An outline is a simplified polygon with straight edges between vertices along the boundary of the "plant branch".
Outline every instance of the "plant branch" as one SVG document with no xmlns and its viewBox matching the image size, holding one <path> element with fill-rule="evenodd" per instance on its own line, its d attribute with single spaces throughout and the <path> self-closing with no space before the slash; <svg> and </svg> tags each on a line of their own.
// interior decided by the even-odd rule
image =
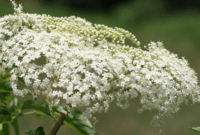
<svg viewBox="0 0 200 135">
<path fill-rule="evenodd" d="M 65 119 L 67 115 L 63 113 L 62 113 L 58 121 L 57 121 L 49 135 L 56 135 L 58 131 L 63 123 L 63 122 Z"/>
<path fill-rule="evenodd" d="M 13 116 L 12 119 L 16 119 L 14 118 L 25 115 L 36 114 L 37 111 L 35 109 L 34 111 L 22 113 L 20 113 L 16 116 Z M 41 114 L 42 114 L 42 113 L 41 112 Z"/>
</svg>

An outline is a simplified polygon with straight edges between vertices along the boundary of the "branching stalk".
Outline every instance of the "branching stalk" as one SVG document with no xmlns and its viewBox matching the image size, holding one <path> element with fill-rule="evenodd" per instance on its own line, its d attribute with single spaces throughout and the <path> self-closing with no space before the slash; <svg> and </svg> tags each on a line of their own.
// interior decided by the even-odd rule
<svg viewBox="0 0 200 135">
<path fill-rule="evenodd" d="M 65 119 L 67 115 L 67 114 L 62 113 L 58 121 L 57 121 L 49 135 L 56 135 L 58 131 L 63 123 L 63 122 Z"/>
</svg>

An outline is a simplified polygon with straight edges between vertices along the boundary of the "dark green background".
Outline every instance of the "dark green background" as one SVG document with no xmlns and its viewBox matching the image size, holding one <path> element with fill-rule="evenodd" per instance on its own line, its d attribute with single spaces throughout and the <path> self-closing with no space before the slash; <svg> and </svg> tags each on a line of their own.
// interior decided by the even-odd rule
<svg viewBox="0 0 200 135">
<path fill-rule="evenodd" d="M 200 77 L 200 18 L 199 9 L 191 7 L 188 8 L 171 11 L 165 9 L 165 3 L 158 0 L 145 0 L 141 1 L 139 0 L 116 5 L 109 13 L 99 10 L 94 7 L 90 10 L 85 10 L 67 7 L 61 4 L 51 4 L 43 3 L 39 0 L 21 0 L 24 12 L 28 13 L 47 14 L 58 17 L 65 16 L 78 16 L 84 18 L 94 24 L 103 24 L 112 27 L 117 27 L 126 29 L 135 35 L 137 39 L 141 42 L 141 46 L 147 45 L 151 41 L 163 41 L 165 47 L 171 52 L 177 54 L 181 58 L 183 55 L 189 61 L 190 65 L 197 73 L 199 79 Z M 96 125 L 95 127 L 99 135 L 156 135 L 158 131 L 150 126 L 149 123 L 153 117 L 157 112 L 157 110 L 150 111 L 146 111 L 141 114 L 137 114 L 137 110 L 140 106 L 138 98 L 131 100 L 131 106 L 124 110 L 115 105 L 115 101 L 111 104 L 108 112 L 103 114 L 95 114 L 100 121 Z M 174 114 L 172 122 L 166 124 L 161 135 L 197 135 L 200 134 L 191 130 L 188 128 L 200 126 L 200 108 L 199 104 L 195 104 L 191 106 L 182 105 L 180 111 Z M 43 115 L 40 121 L 37 120 L 35 115 L 20 117 L 19 119 L 20 135 L 25 135 L 25 131 L 29 129 L 35 129 L 39 126 L 43 126 L 46 135 L 48 135 L 55 124 L 52 119 Z M 0 0 L 0 17 L 5 15 L 14 13 L 13 7 L 8 0 Z M 79 135 L 74 131 L 66 126 L 62 126 L 57 135 Z M 20 103 L 23 101 L 32 98 L 24 98 L 26 99 L 19 98 Z M 14 131 L 11 126 L 11 135 L 14 135 Z M 125 44 L 132 45 L 128 39 Z"/>
</svg>

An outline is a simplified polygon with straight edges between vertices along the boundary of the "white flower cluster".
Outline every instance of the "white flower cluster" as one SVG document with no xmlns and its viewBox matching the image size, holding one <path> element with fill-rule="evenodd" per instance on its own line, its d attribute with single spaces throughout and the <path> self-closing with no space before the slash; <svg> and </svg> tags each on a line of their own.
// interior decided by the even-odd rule
<svg viewBox="0 0 200 135">
<path fill-rule="evenodd" d="M 31 92 L 36 96 L 45 95 L 50 107 L 57 105 L 63 100 L 66 104 L 66 108 L 59 107 L 59 111 L 68 114 L 68 116 L 73 117 L 69 110 L 74 107 L 85 107 L 84 115 L 88 118 L 93 118 L 92 113 L 106 111 L 108 110 L 110 102 L 116 99 L 117 105 L 125 109 L 129 104 L 129 98 L 136 98 L 139 94 L 142 108 L 138 110 L 139 114 L 145 110 L 158 109 L 160 113 L 155 116 L 151 122 L 152 127 L 161 128 L 164 124 L 164 118 L 171 118 L 171 114 L 178 111 L 180 106 L 184 101 L 187 105 L 188 97 L 193 103 L 200 102 L 200 98 L 199 94 L 200 90 L 195 72 L 189 66 L 188 62 L 184 58 L 180 59 L 175 55 L 166 50 L 161 42 L 153 43 L 152 41 L 144 51 L 139 46 L 140 42 L 138 42 L 134 35 L 120 28 L 113 29 L 103 25 L 93 25 L 84 19 L 72 16 L 67 18 L 60 18 L 43 15 L 31 14 L 23 13 L 20 9 L 15 6 L 15 15 L 8 15 L 0 18 L 0 45 L 2 49 L 0 56 L 0 61 L 3 65 L 1 71 L 5 72 L 5 68 L 10 68 L 14 65 L 18 67 L 11 70 L 11 77 L 13 92 L 15 96 L 23 96 L 27 94 L 30 89 L 17 90 L 17 77 L 23 77 L 26 86 L 33 88 Z M 124 45 L 124 40 L 128 38 L 139 47 L 137 48 L 129 47 Z M 112 38 L 112 42 L 108 42 L 106 38 Z M 42 73 L 45 77 L 42 79 L 39 77 Z M 36 60 L 44 61 L 37 64 Z M 125 100 L 125 104 L 120 103 Z"/>
</svg>

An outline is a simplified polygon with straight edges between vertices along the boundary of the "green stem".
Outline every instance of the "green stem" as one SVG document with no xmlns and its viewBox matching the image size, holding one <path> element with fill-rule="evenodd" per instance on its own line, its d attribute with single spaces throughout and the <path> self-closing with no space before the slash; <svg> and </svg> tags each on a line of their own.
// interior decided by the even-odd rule
<svg viewBox="0 0 200 135">
<path fill-rule="evenodd" d="M 37 111 L 35 109 L 34 111 L 22 113 L 20 113 L 16 116 L 13 116 L 12 119 L 16 119 L 14 118 L 25 115 L 36 114 Z M 42 113 L 41 112 L 41 114 L 42 114 Z"/>
</svg>

